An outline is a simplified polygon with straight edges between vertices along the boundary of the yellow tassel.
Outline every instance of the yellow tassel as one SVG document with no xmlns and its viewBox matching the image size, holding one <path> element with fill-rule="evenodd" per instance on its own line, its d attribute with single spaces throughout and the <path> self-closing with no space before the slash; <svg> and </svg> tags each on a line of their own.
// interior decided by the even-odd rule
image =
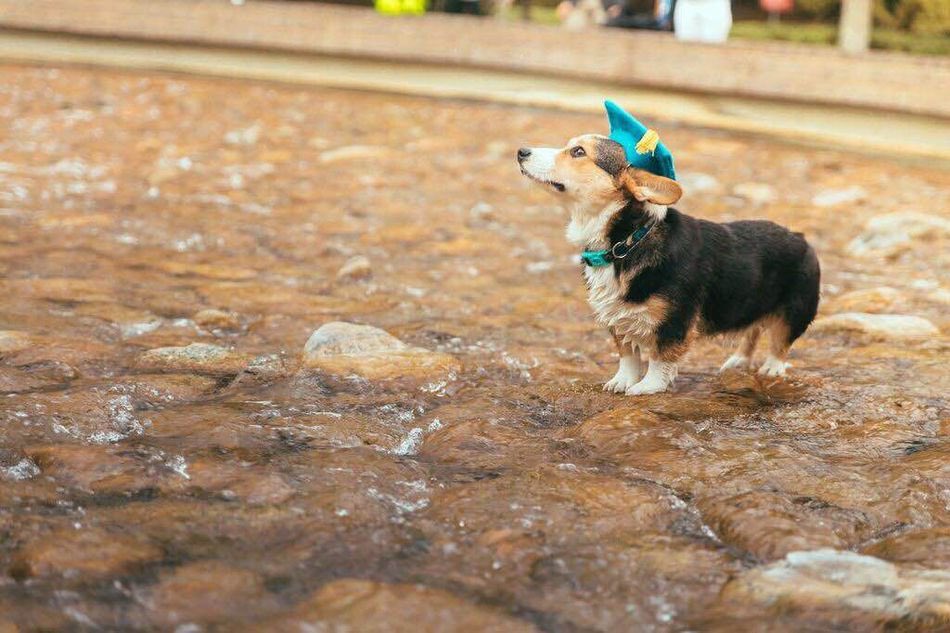
<svg viewBox="0 0 950 633">
<path fill-rule="evenodd" d="M 648 130 L 637 143 L 635 147 L 637 153 L 639 154 L 654 153 L 659 141 L 659 135 L 655 130 L 649 129 Z"/>
</svg>

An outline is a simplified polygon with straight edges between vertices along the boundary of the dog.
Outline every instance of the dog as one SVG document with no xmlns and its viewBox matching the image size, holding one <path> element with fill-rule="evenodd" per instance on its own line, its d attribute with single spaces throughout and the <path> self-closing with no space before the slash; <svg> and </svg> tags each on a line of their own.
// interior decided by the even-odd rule
<svg viewBox="0 0 950 633">
<path fill-rule="evenodd" d="M 604 390 L 631 395 L 655 394 L 671 389 L 679 363 L 697 336 L 738 334 L 739 345 L 720 370 L 749 368 L 755 347 L 763 331 L 769 333 L 769 353 L 758 373 L 768 377 L 785 376 L 789 348 L 806 330 L 816 315 L 819 300 L 820 268 L 816 253 L 803 237 L 769 221 L 742 221 L 718 223 L 695 218 L 670 207 L 682 197 L 682 187 L 674 180 L 631 166 L 622 145 L 608 137 L 592 134 L 572 138 L 564 148 L 519 148 L 517 158 L 522 174 L 555 195 L 570 211 L 567 240 L 585 250 L 583 272 L 595 317 L 612 335 L 620 358 L 617 372 L 604 386 Z M 649 357 L 645 374 L 641 357 Z"/>
</svg>

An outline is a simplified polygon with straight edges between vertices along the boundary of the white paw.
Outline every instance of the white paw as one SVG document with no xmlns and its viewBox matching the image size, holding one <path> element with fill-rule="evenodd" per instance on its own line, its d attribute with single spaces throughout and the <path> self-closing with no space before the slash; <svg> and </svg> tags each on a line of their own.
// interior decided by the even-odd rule
<svg viewBox="0 0 950 633">
<path fill-rule="evenodd" d="M 651 380 L 646 378 L 624 390 L 626 395 L 645 395 L 658 393 L 666 391 L 671 387 L 672 382 Z"/>
<path fill-rule="evenodd" d="M 791 365 L 777 358 L 772 357 L 768 357 L 759 369 L 758 373 L 763 376 L 772 377 L 780 377 L 785 375 L 787 369 Z"/>
<path fill-rule="evenodd" d="M 622 370 L 617 372 L 617 374 L 604 385 L 603 390 L 605 391 L 617 393 L 624 393 L 629 388 L 637 383 L 637 378 L 629 374 L 628 372 Z"/>
<path fill-rule="evenodd" d="M 719 370 L 720 373 L 730 369 L 736 369 L 743 370 L 748 368 L 750 364 L 750 359 L 748 356 L 744 356 L 737 354 L 733 354 L 722 365 Z"/>
</svg>

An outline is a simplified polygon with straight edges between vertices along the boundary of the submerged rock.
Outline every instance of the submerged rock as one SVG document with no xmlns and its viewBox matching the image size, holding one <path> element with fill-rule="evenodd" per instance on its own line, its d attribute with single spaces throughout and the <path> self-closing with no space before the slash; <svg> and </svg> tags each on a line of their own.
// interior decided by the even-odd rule
<svg viewBox="0 0 950 633">
<path fill-rule="evenodd" d="M 897 563 L 909 563 L 929 567 L 942 567 L 950 570 L 950 527 L 936 527 L 928 529 L 907 532 L 878 541 L 863 549 L 862 553 Z"/>
<path fill-rule="evenodd" d="M 782 561 L 748 571 L 723 587 L 721 600 L 725 609 L 742 612 L 767 610 L 772 616 L 801 614 L 813 622 L 815 618 L 847 618 L 851 622 L 867 617 L 867 622 L 884 622 L 910 624 L 909 619 L 950 623 L 950 572 L 906 570 L 874 557 L 831 549 L 789 553 Z M 912 626 L 907 630 L 918 630 Z"/>
<path fill-rule="evenodd" d="M 916 212 L 898 212 L 874 217 L 867 222 L 864 232 L 852 240 L 847 247 L 848 254 L 859 256 L 894 256 L 911 247 L 915 241 L 929 241 L 950 236 L 950 221 L 940 216 Z"/>
<path fill-rule="evenodd" d="M 191 372 L 209 374 L 236 374 L 243 370 L 250 360 L 249 356 L 233 352 L 221 346 L 203 343 L 192 343 L 186 346 L 157 348 L 147 351 L 140 355 L 137 362 L 138 368 L 167 372 Z"/>
<path fill-rule="evenodd" d="M 432 387 L 455 379 L 461 368 L 460 363 L 452 356 L 410 346 L 382 330 L 374 327 L 341 322 L 331 322 L 322 326 L 313 333 L 305 345 L 302 357 L 304 367 L 339 377 L 355 376 L 372 381 L 382 381 L 402 379 Z"/>
<path fill-rule="evenodd" d="M 19 393 L 31 391 L 57 384 L 59 381 L 43 375 L 37 375 L 21 369 L 8 367 L 0 367 L 0 393 Z"/>
<path fill-rule="evenodd" d="M 179 566 L 172 572 L 163 574 L 158 584 L 152 587 L 143 601 L 150 613 L 151 618 L 156 624 L 167 626 L 189 623 L 207 623 L 233 618 L 236 614 L 252 612 L 259 614 L 263 609 L 276 602 L 267 592 L 263 580 L 258 574 L 219 561 L 200 561 Z"/>
<path fill-rule="evenodd" d="M 878 338 L 890 339 L 919 338 L 940 334 L 938 328 L 928 320 L 919 316 L 886 314 L 874 314 L 859 312 L 847 312 L 833 315 L 819 319 L 811 326 L 815 331 L 838 332 L 855 332 L 869 335 Z"/>
<path fill-rule="evenodd" d="M 96 577 L 109 576 L 126 572 L 139 565 L 162 558 L 161 550 L 143 539 L 99 528 L 83 527 L 79 529 L 68 528 L 49 533 L 25 545 L 15 554 L 12 569 L 16 577 L 52 576 L 74 574 Z"/>
<path fill-rule="evenodd" d="M 115 488 L 114 483 L 121 482 L 127 490 L 151 485 L 143 470 L 135 460 L 107 447 L 98 445 L 70 445 L 51 444 L 25 447 L 24 452 L 37 466 L 44 475 L 53 478 L 59 486 L 75 486 L 82 489 L 103 490 L 111 490 Z"/>
<path fill-rule="evenodd" d="M 277 631 L 322 630 L 333 631 L 360 631 L 364 633 L 437 633 L 456 631 L 490 631 L 498 633 L 525 633 L 537 630 L 534 626 L 493 608 L 474 604 L 443 590 L 409 584 L 386 584 L 366 580 L 346 579 L 332 582 L 324 586 L 301 604 L 291 616 L 267 623 L 268 630 Z"/>
<path fill-rule="evenodd" d="M 701 498 L 698 503 L 704 519 L 723 542 L 749 552 L 759 560 L 768 561 L 779 559 L 791 552 L 808 549 L 847 547 L 867 526 L 861 513 L 845 510 L 826 503 L 808 503 L 773 491 L 750 491 L 732 495 Z"/>
</svg>

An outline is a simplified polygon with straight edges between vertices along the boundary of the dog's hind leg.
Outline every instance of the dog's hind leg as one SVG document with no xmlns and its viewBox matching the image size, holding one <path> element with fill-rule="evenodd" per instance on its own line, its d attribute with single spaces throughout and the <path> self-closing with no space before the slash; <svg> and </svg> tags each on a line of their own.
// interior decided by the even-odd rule
<svg viewBox="0 0 950 633">
<path fill-rule="evenodd" d="M 622 337 L 617 335 L 615 331 L 611 329 L 617 350 L 620 357 L 618 371 L 604 386 L 603 390 L 618 393 L 624 393 L 630 387 L 638 383 L 642 374 L 642 365 L 639 346 L 625 342 Z"/>
<path fill-rule="evenodd" d="M 730 369 L 738 369 L 742 370 L 746 369 L 750 366 L 751 358 L 761 334 L 761 327 L 758 325 L 753 325 L 741 334 L 740 342 L 734 353 L 724 362 L 720 369 L 720 373 Z"/>
<path fill-rule="evenodd" d="M 769 342 L 769 354 L 757 372 L 761 375 L 771 377 L 784 376 L 789 365 L 785 360 L 791 344 L 789 326 L 783 318 L 776 318 L 768 324 Z"/>
<path fill-rule="evenodd" d="M 789 364 L 785 362 L 789 348 L 805 331 L 816 316 L 820 295 L 820 266 L 816 255 L 810 246 L 805 253 L 798 273 L 788 295 L 788 299 L 777 316 L 768 323 L 770 346 L 770 353 L 759 370 L 759 374 L 772 377 L 785 375 L 785 371 Z"/>
</svg>

